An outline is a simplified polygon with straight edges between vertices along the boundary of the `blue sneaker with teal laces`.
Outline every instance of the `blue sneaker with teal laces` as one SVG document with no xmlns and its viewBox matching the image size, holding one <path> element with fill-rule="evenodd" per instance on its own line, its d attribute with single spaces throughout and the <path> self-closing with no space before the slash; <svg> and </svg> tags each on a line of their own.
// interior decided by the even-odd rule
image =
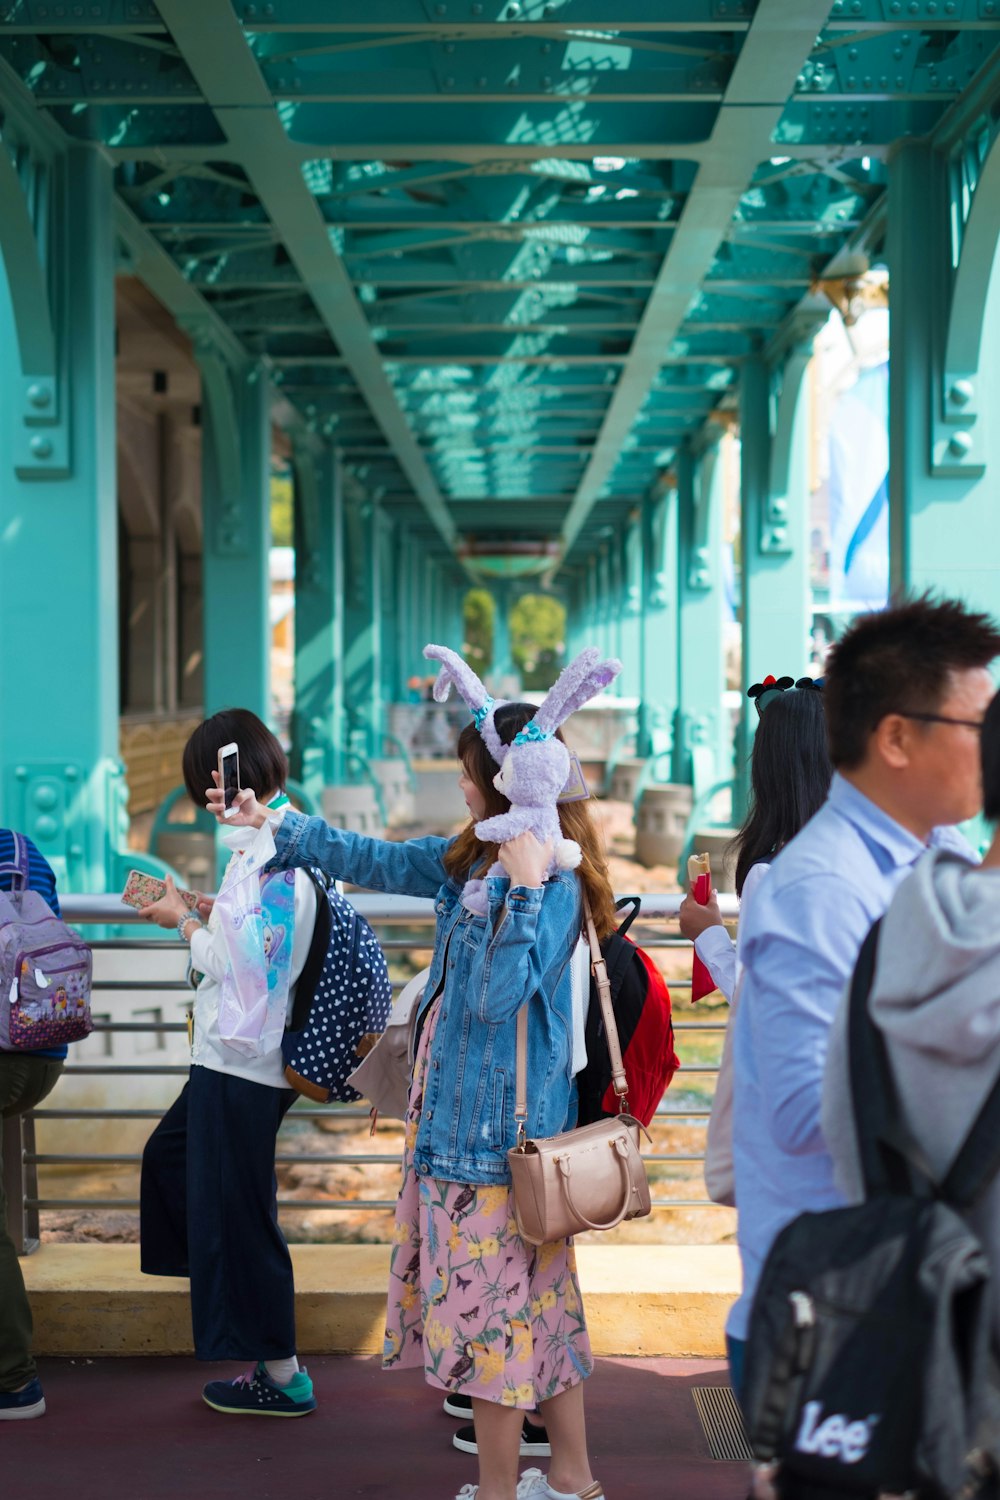
<svg viewBox="0 0 1000 1500">
<path fill-rule="evenodd" d="M 21 1390 L 14 1392 L 0 1392 L 0 1420 L 23 1420 L 42 1416 L 46 1408 L 41 1385 L 38 1379 L 34 1378 Z"/>
<path fill-rule="evenodd" d="M 211 1381 L 203 1388 L 203 1400 L 214 1409 L 229 1414 L 250 1414 L 277 1417 L 296 1417 L 303 1416 L 316 1409 L 317 1403 L 313 1391 L 312 1381 L 304 1369 L 299 1370 L 286 1385 L 278 1385 L 269 1375 L 264 1364 L 261 1360 L 257 1365 L 231 1381 Z"/>
</svg>

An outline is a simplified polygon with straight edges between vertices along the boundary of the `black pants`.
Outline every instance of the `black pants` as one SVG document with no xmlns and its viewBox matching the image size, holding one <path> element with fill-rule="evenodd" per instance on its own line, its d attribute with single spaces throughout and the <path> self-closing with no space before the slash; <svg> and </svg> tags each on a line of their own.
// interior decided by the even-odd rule
<svg viewBox="0 0 1000 1500">
<path fill-rule="evenodd" d="M 9 1393 L 20 1389 L 36 1375 L 36 1368 L 31 1354 L 32 1318 L 19 1261 L 6 1222 L 6 1203 L 2 1175 L 0 1170 L 0 1392 Z M 11 1119 L 36 1107 L 51 1091 L 63 1069 L 63 1061 L 24 1053 L 4 1052 L 0 1054 L 0 1146 L 2 1141 L 4 1119 Z"/>
<path fill-rule="evenodd" d="M 295 1353 L 294 1294 L 292 1266 L 287 1244 L 278 1224 L 274 1164 L 277 1131 L 296 1094 L 195 1065 L 182 1092 L 148 1140 L 143 1155 L 141 1181 L 141 1269 L 149 1275 L 190 1276 L 193 1332 L 197 1357 L 204 1360 L 286 1359 Z"/>
</svg>

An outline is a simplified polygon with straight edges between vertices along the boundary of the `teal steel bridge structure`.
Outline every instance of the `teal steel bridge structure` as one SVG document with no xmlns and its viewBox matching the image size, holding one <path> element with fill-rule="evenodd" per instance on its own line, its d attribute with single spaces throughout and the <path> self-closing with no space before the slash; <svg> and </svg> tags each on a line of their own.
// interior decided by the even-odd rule
<svg viewBox="0 0 1000 1500">
<path fill-rule="evenodd" d="M 892 584 L 950 590 L 992 609 L 1000 606 L 1000 425 L 988 417 L 1000 384 L 1000 0 L 371 0 L 0 0 L 0 820 L 29 830 L 76 890 L 111 888 L 122 862 L 126 789 L 118 753 L 120 669 L 115 278 L 142 282 L 188 339 L 199 371 L 203 708 L 238 702 L 268 714 L 268 485 L 276 431 L 295 476 L 296 767 L 315 782 L 337 780 L 349 727 L 376 740 L 382 707 L 418 668 L 424 639 L 461 640 L 461 600 L 472 579 L 539 578 L 566 602 L 570 649 L 593 640 L 626 660 L 624 690 L 640 700 L 640 750 L 667 748 L 674 780 L 691 780 L 698 756 L 724 776 L 720 437 L 739 424 L 743 674 L 804 669 L 809 623 L 806 367 L 815 330 L 872 265 L 889 268 L 891 333 L 889 502 Z"/>
</svg>

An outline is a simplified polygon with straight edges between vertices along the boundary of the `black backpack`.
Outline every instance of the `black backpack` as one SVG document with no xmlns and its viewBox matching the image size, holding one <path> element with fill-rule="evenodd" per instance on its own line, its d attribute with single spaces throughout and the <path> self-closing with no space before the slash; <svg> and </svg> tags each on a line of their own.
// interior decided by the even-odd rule
<svg viewBox="0 0 1000 1500">
<path fill-rule="evenodd" d="M 384 955 L 372 929 L 320 870 L 307 870 L 317 889 L 317 914 L 309 952 L 298 980 L 292 1012 L 281 1042 L 288 1085 L 317 1102 L 356 1100 L 361 1096 L 345 1082 L 359 1062 L 357 1047 L 364 1034 L 383 1032 L 391 1008 L 392 992 Z"/>
<path fill-rule="evenodd" d="M 679 1064 L 675 1052 L 669 989 L 654 961 L 626 935 L 641 906 L 639 896 L 619 899 L 615 909 L 632 908 L 616 930 L 600 943 L 607 968 L 613 1009 L 628 1086 L 629 1112 L 648 1126 Z M 620 1111 L 612 1084 L 612 1070 L 596 983 L 591 974 L 589 1003 L 585 1031 L 587 1062 L 577 1077 L 579 1103 L 578 1124 L 583 1126 Z"/>
<path fill-rule="evenodd" d="M 837 1500 L 890 1493 L 925 1500 L 996 1496 L 995 1461 L 981 1444 L 998 1437 L 991 1349 L 990 1272 L 984 1250 L 959 1213 L 971 1207 L 1000 1170 L 1000 1079 L 940 1185 L 933 1182 L 917 1148 L 903 1130 L 885 1040 L 867 1011 L 879 931 L 877 923 L 862 948 L 851 983 L 849 1033 L 852 1101 L 866 1201 L 857 1206 L 801 1215 L 780 1233 L 766 1260 L 754 1302 L 747 1345 L 743 1404 L 747 1429 L 757 1462 L 769 1467 L 757 1474 L 755 1494 L 773 1493 L 785 1500 Z"/>
</svg>

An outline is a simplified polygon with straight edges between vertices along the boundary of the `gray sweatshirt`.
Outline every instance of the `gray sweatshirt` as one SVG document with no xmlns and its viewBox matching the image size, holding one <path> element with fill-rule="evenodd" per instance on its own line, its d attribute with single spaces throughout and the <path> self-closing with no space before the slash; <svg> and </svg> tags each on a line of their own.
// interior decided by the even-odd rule
<svg viewBox="0 0 1000 1500">
<path fill-rule="evenodd" d="M 946 1172 L 1000 1072 L 1000 869 L 980 869 L 949 853 L 937 852 L 924 857 L 897 891 L 883 919 L 869 1010 L 885 1035 L 906 1126 L 939 1180 Z M 861 1201 L 862 1191 L 850 1095 L 847 1038 L 847 998 L 845 994 L 832 1031 L 825 1072 L 822 1129 L 834 1161 L 836 1180 L 850 1202 Z M 1000 1283 L 1000 1177 L 969 1214 L 969 1223 L 984 1244 L 995 1277 Z M 994 1333 L 1000 1347 L 1000 1297 L 995 1299 Z"/>
</svg>

